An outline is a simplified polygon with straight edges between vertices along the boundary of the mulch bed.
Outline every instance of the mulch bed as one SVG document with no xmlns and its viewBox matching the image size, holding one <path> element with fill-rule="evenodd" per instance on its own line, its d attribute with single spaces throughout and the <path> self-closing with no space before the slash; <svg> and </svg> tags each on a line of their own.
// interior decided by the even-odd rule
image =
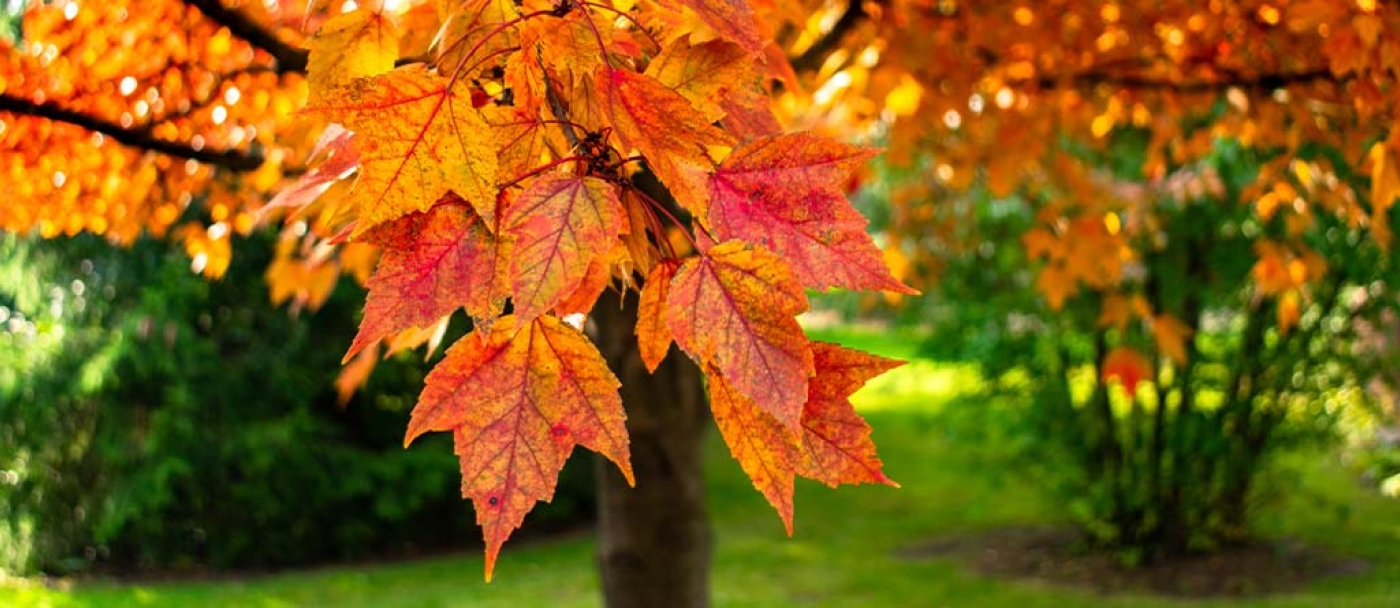
<svg viewBox="0 0 1400 608">
<path fill-rule="evenodd" d="M 997 529 L 981 533 L 937 538 L 900 550 L 900 556 L 907 559 L 956 558 L 982 574 L 998 578 L 1035 580 L 1096 590 L 1102 593 L 1135 592 L 1194 598 L 1258 596 L 1291 592 L 1321 578 L 1364 574 L 1370 566 L 1359 558 L 1340 556 L 1292 541 L 1260 541 L 1226 548 L 1217 553 L 1172 558 L 1137 567 L 1129 567 L 1111 553 L 1090 551 L 1081 535 L 1068 528 L 1023 526 Z"/>
</svg>

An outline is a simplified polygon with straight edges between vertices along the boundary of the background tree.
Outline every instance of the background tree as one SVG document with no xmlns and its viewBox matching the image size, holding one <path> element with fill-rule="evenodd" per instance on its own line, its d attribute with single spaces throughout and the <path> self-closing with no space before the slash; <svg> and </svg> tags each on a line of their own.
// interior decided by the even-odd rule
<svg viewBox="0 0 1400 608">
<path fill-rule="evenodd" d="M 1050 410 L 1038 423 L 1077 459 L 1076 508 L 1098 540 L 1150 557 L 1234 541 L 1246 532 L 1248 498 L 1267 454 L 1324 418 L 1339 394 L 1351 395 L 1375 373 L 1355 358 L 1354 329 L 1375 326 L 1396 285 L 1390 247 L 1397 138 L 1393 125 L 1400 26 L 1393 8 L 1373 2 L 1126 2 L 1087 3 L 873 2 L 834 6 L 809 29 L 843 30 L 843 52 L 820 55 L 817 82 L 785 105 L 813 124 L 864 125 L 891 149 L 886 162 L 911 173 L 874 194 L 890 204 L 885 247 L 915 275 L 931 281 L 952 266 L 951 286 L 979 302 L 1001 302 L 969 329 L 968 307 L 954 311 L 966 347 L 1038 370 L 1037 399 Z M 1088 367 L 1092 390 L 1070 380 Z M 1032 284 L 1039 300 L 1018 295 Z M 1127 390 L 1121 399 L 1110 385 L 1120 381 Z M 1006 271 L 987 277 L 989 263 Z"/>
</svg>

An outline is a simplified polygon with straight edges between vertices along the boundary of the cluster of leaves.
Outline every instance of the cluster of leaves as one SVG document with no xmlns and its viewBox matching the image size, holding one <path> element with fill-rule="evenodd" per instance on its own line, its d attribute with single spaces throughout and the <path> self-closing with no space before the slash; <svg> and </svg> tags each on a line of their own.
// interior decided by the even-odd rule
<svg viewBox="0 0 1400 608">
<path fill-rule="evenodd" d="M 912 293 L 889 273 L 860 216 L 845 197 L 842 185 L 874 152 L 814 135 L 780 133 L 763 86 L 784 62 L 769 55 L 762 22 L 740 5 L 680 1 L 630 6 L 564 0 L 557 2 L 478 2 L 442 10 L 442 34 L 426 58 L 402 57 L 398 26 L 380 10 L 362 6 L 329 19 L 310 43 L 308 114 L 345 127 L 323 141 L 328 158 L 277 203 L 295 209 L 316 200 L 339 219 L 334 239 L 371 244 L 383 253 L 368 283 L 365 317 L 346 358 L 372 361 L 385 341 L 391 350 L 426 342 L 456 309 L 466 309 L 475 330 L 455 343 L 430 374 L 409 425 L 406 442 L 432 431 L 452 432 L 463 471 L 463 494 L 473 502 L 487 542 L 488 579 L 500 547 L 537 501 L 551 498 L 558 473 L 575 445 L 601 453 L 633 478 L 618 381 L 578 323 L 610 286 L 642 290 L 638 340 L 645 363 L 654 370 L 674 341 L 702 367 L 708 381 L 714 415 L 731 450 L 791 531 L 793 480 L 797 474 L 829 483 L 886 482 L 868 430 L 847 399 L 862 383 L 896 363 L 839 346 L 809 342 L 794 316 L 808 309 L 805 289 L 875 289 Z M 328 199 L 325 190 L 347 187 L 344 198 Z"/>
<path fill-rule="evenodd" d="M 185 244 L 198 272 L 217 278 L 228 265 L 230 235 L 248 234 L 256 222 L 252 212 L 263 204 L 263 194 L 283 181 L 284 163 L 316 141 L 317 127 L 293 125 L 292 116 L 305 94 L 304 79 L 271 62 L 268 54 L 195 10 L 218 3 L 190 1 L 82 3 L 74 2 L 31 2 L 23 17 L 23 37 L 6 43 L 0 61 L 0 168 L 21 204 L 7 205 L 0 213 L 0 229 L 16 233 L 35 229 L 45 237 L 86 232 L 103 235 L 115 243 L 129 244 L 143 233 L 175 236 Z M 278 31 L 295 31 L 305 6 L 248 3 L 253 16 Z M 221 166 L 233 166 L 241 172 L 221 171 Z M 258 156 L 240 150 L 261 150 Z"/>
<path fill-rule="evenodd" d="M 674 341 L 706 370 L 726 440 L 790 528 L 793 475 L 802 474 L 828 482 L 886 482 L 864 425 L 844 397 L 892 362 L 807 340 L 793 317 L 807 308 L 805 289 L 872 289 L 911 294 L 890 272 L 844 193 L 852 175 L 874 152 L 811 134 L 784 134 L 771 108 L 773 82 L 800 87 L 784 51 L 801 13 L 737 0 L 469 0 L 465 2 L 241 2 L 168 0 L 88 5 L 72 1 L 36 4 L 25 12 L 24 35 L 0 67 L 0 161 L 25 203 L 0 210 L 0 228 L 50 236 L 88 231 L 127 243 L 143 230 L 180 237 L 199 272 L 217 277 L 228 267 L 229 237 L 281 216 L 286 229 L 267 276 L 274 300 L 312 309 L 324 303 L 339 273 L 352 273 L 370 288 L 365 319 L 348 355 L 343 391 L 365 380 L 380 354 L 439 342 L 451 312 L 464 307 L 475 327 L 431 374 L 408 437 L 435 430 L 455 432 L 468 495 L 488 536 L 488 573 L 501 544 L 537 500 L 550 498 L 558 469 L 576 444 L 604 453 L 631 478 L 624 421 L 615 378 L 572 318 L 590 310 L 609 286 L 641 290 L 646 312 L 637 333 L 648 364 L 655 366 Z"/>
<path fill-rule="evenodd" d="M 985 187 L 995 197 L 1021 196 L 1042 202 L 1024 233 L 1028 262 L 1039 267 L 1036 287 L 1054 311 L 1086 291 L 1102 301 L 1105 326 L 1141 325 L 1159 338 L 1139 359 L 1159 353 L 1181 360 L 1187 321 L 1143 304 L 1141 281 L 1142 262 L 1162 248 L 1157 191 L 1199 196 L 1211 183 L 1178 171 L 1207 159 L 1222 138 L 1260 152 L 1265 160 L 1240 194 L 1259 224 L 1286 221 L 1288 231 L 1259 235 L 1251 253 L 1257 264 L 1249 282 L 1285 332 L 1312 306 L 1328 271 L 1310 240 L 1330 216 L 1362 230 L 1383 247 L 1390 242 L 1389 211 L 1395 197 L 1400 134 L 1392 128 L 1400 63 L 1400 12 L 1375 1 L 1259 0 L 1245 2 L 1141 1 L 1021 3 L 910 2 L 896 1 L 811 6 L 816 13 L 797 42 L 820 43 L 825 28 L 846 27 L 840 51 L 819 56 L 817 87 L 779 103 L 799 121 L 843 129 L 862 123 L 888 142 L 892 165 L 920 167 L 927 179 L 910 180 L 888 192 L 893 207 L 886 246 L 911 259 L 909 281 L 933 281 L 938 270 L 939 244 L 962 238 L 975 248 L 983 236 L 963 229 L 977 220 L 932 202 Z M 1127 171 L 1097 161 L 1124 132 L 1141 138 L 1144 151 Z"/>
</svg>

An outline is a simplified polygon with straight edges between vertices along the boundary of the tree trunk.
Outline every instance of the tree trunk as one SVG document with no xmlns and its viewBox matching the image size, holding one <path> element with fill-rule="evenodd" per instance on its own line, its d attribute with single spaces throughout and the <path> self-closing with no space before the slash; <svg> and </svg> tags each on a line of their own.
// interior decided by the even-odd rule
<svg viewBox="0 0 1400 608">
<path fill-rule="evenodd" d="M 627 413 L 636 488 L 629 487 L 617 469 L 598 458 L 599 522 L 598 557 L 605 605 L 611 608 L 703 608 L 709 605 L 709 576 L 712 540 L 706 509 L 703 470 L 703 440 L 710 416 L 699 369 L 674 348 L 654 374 L 648 374 L 640 358 L 634 333 L 637 316 L 637 294 L 631 292 L 620 309 L 606 294 L 594 311 L 598 346 L 622 384 L 621 393 Z"/>
</svg>

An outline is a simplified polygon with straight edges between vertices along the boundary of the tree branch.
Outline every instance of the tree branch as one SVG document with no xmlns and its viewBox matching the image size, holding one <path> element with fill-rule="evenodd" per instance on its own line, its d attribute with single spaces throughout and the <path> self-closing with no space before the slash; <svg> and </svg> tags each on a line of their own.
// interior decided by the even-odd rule
<svg viewBox="0 0 1400 608">
<path fill-rule="evenodd" d="M 44 118 L 77 126 L 106 136 L 121 144 L 139 149 L 152 151 L 183 159 L 189 159 L 235 171 L 252 171 L 261 166 L 264 160 L 261 155 L 249 151 L 196 149 L 192 145 L 156 138 L 145 129 L 132 129 L 48 102 L 37 103 L 30 100 L 0 93 L 0 111 Z"/>
<path fill-rule="evenodd" d="M 220 0 L 185 0 L 186 4 L 196 8 L 209 19 L 228 28 L 235 35 L 273 56 L 277 63 L 276 70 L 279 75 L 291 73 L 304 73 L 307 67 L 308 53 L 305 49 L 298 48 L 278 38 L 275 34 L 237 10 L 224 6 Z"/>
<path fill-rule="evenodd" d="M 861 21 L 869 16 L 865 9 L 863 0 L 848 0 L 847 7 L 845 11 L 828 32 L 810 46 L 798 56 L 789 60 L 795 72 L 813 71 L 821 67 L 827 56 L 841 44 L 845 35 Z M 879 0 L 880 4 L 885 0 Z"/>
<path fill-rule="evenodd" d="M 1234 87 L 1263 90 L 1282 88 L 1291 85 L 1322 81 L 1343 82 L 1348 78 L 1336 78 L 1326 66 L 1302 71 L 1262 74 L 1251 77 L 1231 77 L 1205 80 L 1179 81 L 1128 74 L 1117 74 L 1105 71 L 1074 74 L 1063 76 L 1044 76 L 1034 80 L 1035 85 L 1043 89 L 1052 89 L 1067 86 L 1087 86 L 1106 84 L 1130 88 L 1171 90 L 1183 93 L 1221 91 Z M 797 56 L 789 58 L 793 69 L 798 72 L 809 72 L 819 69 L 828 55 L 841 45 L 846 34 L 870 15 L 863 0 L 848 0 L 846 9 L 828 32 Z M 977 49 L 976 53 L 986 65 L 991 66 L 1001 62 L 1001 55 L 989 49 Z M 939 15 L 942 19 L 956 16 L 952 13 Z M 874 4 L 883 4 L 888 0 L 870 0 Z"/>
<path fill-rule="evenodd" d="M 1291 85 L 1322 81 L 1341 82 L 1345 80 L 1337 78 L 1325 67 L 1294 72 L 1268 73 L 1250 77 L 1227 78 L 1189 81 L 1181 81 L 1132 75 L 1120 75 L 1104 72 L 1088 72 L 1057 78 L 1048 76 L 1034 80 L 1038 87 L 1048 89 L 1059 88 L 1068 83 L 1075 85 L 1089 85 L 1106 84 L 1128 88 L 1169 90 L 1183 93 L 1221 91 L 1234 87 L 1267 90 L 1287 87 Z"/>
</svg>

